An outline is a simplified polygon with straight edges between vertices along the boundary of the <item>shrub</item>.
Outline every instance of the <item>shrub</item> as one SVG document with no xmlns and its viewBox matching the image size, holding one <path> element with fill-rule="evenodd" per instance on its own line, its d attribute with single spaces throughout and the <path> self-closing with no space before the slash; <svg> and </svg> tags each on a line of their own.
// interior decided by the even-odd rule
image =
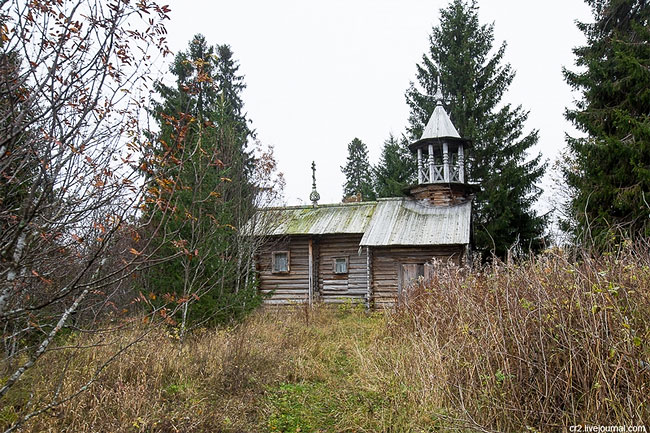
<svg viewBox="0 0 650 433">
<path fill-rule="evenodd" d="M 583 255 L 577 261 L 560 251 L 550 251 L 521 263 L 508 265 L 498 262 L 469 271 L 455 267 L 439 267 L 433 280 L 419 287 L 393 316 L 393 332 L 409 339 L 418 357 L 413 374 L 420 390 L 443 396 L 442 406 L 456 408 L 459 421 L 477 427 L 501 430 L 521 430 L 527 427 L 549 430 L 575 424 L 612 425 L 640 424 L 650 418 L 647 396 L 650 391 L 650 328 L 646 319 L 650 316 L 650 253 L 645 245 L 626 246 L 620 251 L 595 257 Z"/>
</svg>

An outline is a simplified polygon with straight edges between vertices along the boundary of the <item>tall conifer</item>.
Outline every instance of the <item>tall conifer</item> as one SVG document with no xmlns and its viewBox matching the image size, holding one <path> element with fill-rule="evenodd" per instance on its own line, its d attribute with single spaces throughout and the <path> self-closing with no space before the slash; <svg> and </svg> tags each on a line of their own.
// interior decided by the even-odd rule
<svg viewBox="0 0 650 433">
<path fill-rule="evenodd" d="M 176 80 L 176 86 L 155 84 L 161 100 L 153 104 L 152 114 L 159 127 L 159 132 L 150 135 L 158 145 L 155 154 L 150 159 L 157 174 L 165 180 L 152 191 L 151 207 L 148 214 L 154 223 L 165 225 L 155 244 L 162 254 L 177 253 L 177 259 L 152 272 L 149 279 L 150 290 L 158 295 L 156 304 L 184 300 L 183 309 L 176 314 L 183 332 L 187 324 L 217 322 L 230 319 L 255 306 L 259 300 L 255 287 L 242 283 L 245 249 L 239 230 L 253 213 L 254 187 L 249 177 L 253 159 L 247 149 L 252 132 L 242 108 L 241 92 L 245 87 L 229 46 L 210 47 L 202 35 L 196 35 L 185 51 L 178 54 L 170 69 Z M 160 203 L 175 210 L 167 220 L 158 221 Z"/>
<path fill-rule="evenodd" d="M 576 236 L 584 235 L 602 246 L 608 241 L 620 237 L 646 236 L 650 234 L 650 119 L 650 7 L 646 0 L 586 0 L 592 9 L 595 23 L 577 23 L 587 38 L 587 45 L 575 49 L 577 71 L 564 70 L 566 80 L 580 95 L 573 108 L 567 110 L 566 116 L 585 136 L 567 138 L 569 160 L 565 167 L 565 179 L 575 194 L 570 206 L 577 223 L 573 228 Z"/>
<path fill-rule="evenodd" d="M 441 10 L 440 24 L 432 29 L 429 50 L 417 66 L 417 85 L 412 83 L 406 94 L 407 102 L 411 109 L 409 131 L 411 140 L 418 139 L 435 106 L 435 101 L 430 96 L 436 92 L 436 79 L 440 77 L 443 93 L 448 100 L 447 106 L 451 119 L 462 137 L 470 139 L 473 144 L 467 166 L 470 181 L 480 183 L 481 191 L 476 194 L 473 222 L 476 248 L 484 253 L 494 252 L 497 256 L 504 257 L 511 246 L 517 243 L 525 250 L 540 248 L 546 219 L 537 215 L 532 207 L 541 192 L 535 185 L 543 175 L 545 168 L 540 155 L 530 158 L 528 152 L 538 141 L 538 131 L 523 133 L 528 114 L 522 107 L 502 103 L 504 93 L 515 77 L 511 66 L 503 61 L 506 46 L 505 41 L 494 51 L 494 25 L 480 25 L 478 17 L 478 7 L 476 1 L 453 0 L 447 8 Z"/>
<path fill-rule="evenodd" d="M 371 167 L 368 158 L 368 153 L 367 146 L 359 138 L 354 138 L 348 145 L 348 155 L 346 165 L 340 168 L 346 177 L 346 181 L 344 185 L 344 199 L 351 196 L 360 196 L 363 201 L 376 199 L 376 195 L 373 188 Z"/>
<path fill-rule="evenodd" d="M 416 167 L 416 163 L 411 153 L 408 149 L 408 141 L 404 136 L 400 141 L 391 134 L 384 144 L 379 162 L 373 169 L 375 190 L 378 197 L 398 197 L 404 195 L 404 191 L 407 186 L 413 183 Z"/>
</svg>

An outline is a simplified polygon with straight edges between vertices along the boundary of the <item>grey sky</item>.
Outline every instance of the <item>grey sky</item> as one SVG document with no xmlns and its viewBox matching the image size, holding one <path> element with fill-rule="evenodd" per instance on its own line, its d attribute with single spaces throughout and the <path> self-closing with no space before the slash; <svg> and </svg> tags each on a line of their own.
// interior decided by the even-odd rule
<svg viewBox="0 0 650 433">
<path fill-rule="evenodd" d="M 341 201 L 343 178 L 340 168 L 347 156 L 347 144 L 356 136 L 368 145 L 372 164 L 377 162 L 384 141 L 391 132 L 397 136 L 404 131 L 409 114 L 403 94 L 415 77 L 416 66 L 428 46 L 428 37 L 439 18 L 439 9 L 447 5 L 447 1 L 390 0 L 270 1 L 246 0 L 235 1 L 171 0 L 172 20 L 167 24 L 170 46 L 175 51 L 184 50 L 194 34 L 203 33 L 210 44 L 228 43 L 232 47 L 248 86 L 243 95 L 246 109 L 261 142 L 275 147 L 275 155 L 286 180 L 285 198 L 288 204 L 307 203 L 311 187 L 311 161 L 316 160 L 318 188 L 322 204 Z M 564 133 L 573 131 L 563 117 L 564 108 L 572 103 L 572 94 L 560 75 L 562 66 L 573 67 L 572 47 L 584 44 L 584 38 L 575 26 L 575 20 L 590 21 L 590 11 L 582 0 L 513 1 L 479 0 L 480 23 L 495 23 L 495 47 L 505 40 L 508 44 L 505 57 L 517 74 L 504 101 L 531 110 L 527 129 L 540 129 L 539 152 L 552 161 L 564 146 Z"/>
</svg>

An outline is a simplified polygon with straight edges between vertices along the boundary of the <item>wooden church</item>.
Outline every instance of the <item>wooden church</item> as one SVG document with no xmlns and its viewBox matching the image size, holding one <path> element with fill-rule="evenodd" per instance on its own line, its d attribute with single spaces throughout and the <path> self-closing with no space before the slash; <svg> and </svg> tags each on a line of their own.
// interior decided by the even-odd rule
<svg viewBox="0 0 650 433">
<path fill-rule="evenodd" d="M 418 184 L 409 188 L 407 196 L 354 203 L 320 204 L 313 173 L 312 205 L 262 209 L 249 221 L 247 230 L 254 236 L 264 236 L 265 242 L 255 260 L 261 291 L 268 295 L 267 304 L 326 303 L 360 302 L 372 309 L 393 306 L 419 278 L 426 278 L 435 263 L 451 261 L 460 265 L 469 257 L 472 211 L 472 198 L 478 187 L 465 181 L 465 152 L 471 143 L 460 137 L 443 106 L 443 97 L 438 85 L 435 108 L 420 139 L 408 146 L 417 156 Z"/>
</svg>

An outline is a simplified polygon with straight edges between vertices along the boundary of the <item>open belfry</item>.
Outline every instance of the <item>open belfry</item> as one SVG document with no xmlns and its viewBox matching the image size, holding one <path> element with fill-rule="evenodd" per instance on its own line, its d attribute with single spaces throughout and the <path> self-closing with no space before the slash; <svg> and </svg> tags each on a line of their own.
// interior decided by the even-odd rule
<svg viewBox="0 0 650 433">
<path fill-rule="evenodd" d="M 476 186 L 465 183 L 465 151 L 469 148 L 470 142 L 460 137 L 443 106 L 443 97 L 439 80 L 435 96 L 436 106 L 426 126 L 420 139 L 409 145 L 410 150 L 417 154 L 418 184 L 410 189 L 410 195 L 414 198 L 420 200 L 429 200 L 433 205 L 447 206 L 466 202 L 471 199 L 471 191 L 475 191 Z"/>
<path fill-rule="evenodd" d="M 245 228 L 251 235 L 263 237 L 265 245 L 255 259 L 261 291 L 268 296 L 265 303 L 277 305 L 320 302 L 329 303 L 359 302 L 369 308 L 383 308 L 395 305 L 419 279 L 427 279 L 437 264 L 448 262 L 462 264 L 469 258 L 471 239 L 472 199 L 479 186 L 468 183 L 465 173 L 466 152 L 470 149 L 470 142 L 460 136 L 444 108 L 441 87 L 439 83 L 435 97 L 436 106 L 420 138 L 408 147 L 417 157 L 417 184 L 406 188 L 405 196 L 350 203 L 318 204 L 320 197 L 316 189 L 316 166 L 312 163 L 312 181 L 311 205 L 260 209 Z"/>
</svg>

